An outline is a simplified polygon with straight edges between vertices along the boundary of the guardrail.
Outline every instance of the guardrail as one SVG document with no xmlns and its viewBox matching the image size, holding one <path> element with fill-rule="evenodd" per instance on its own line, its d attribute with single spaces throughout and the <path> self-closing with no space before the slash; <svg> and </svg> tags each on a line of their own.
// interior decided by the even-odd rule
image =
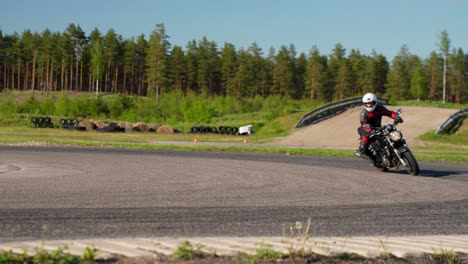
<svg viewBox="0 0 468 264">
<path fill-rule="evenodd" d="M 463 124 L 463 120 L 467 117 L 468 117 L 468 108 L 465 108 L 453 114 L 439 127 L 435 133 L 436 134 L 444 133 L 449 134 L 451 134 L 457 131 L 459 127 Z"/>
<path fill-rule="evenodd" d="M 321 106 L 302 116 L 294 128 L 297 128 L 310 125 L 315 124 L 345 111 L 349 108 L 362 105 L 362 96 L 353 97 L 334 102 Z M 378 100 L 379 103 L 384 104 L 388 104 L 387 100 Z"/>
</svg>

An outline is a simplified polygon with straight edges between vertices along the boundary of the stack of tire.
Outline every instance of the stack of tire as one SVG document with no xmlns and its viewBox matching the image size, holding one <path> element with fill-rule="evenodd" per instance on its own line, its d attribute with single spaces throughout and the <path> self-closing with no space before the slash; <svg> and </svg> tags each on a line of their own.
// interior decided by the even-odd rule
<svg viewBox="0 0 468 264">
<path fill-rule="evenodd" d="M 59 121 L 62 126 L 62 128 L 68 129 L 79 130 L 85 130 L 87 129 L 83 127 L 79 127 L 79 122 L 77 118 L 61 118 Z"/>
<path fill-rule="evenodd" d="M 34 125 L 34 127 L 39 128 L 53 128 L 53 124 L 50 117 L 34 116 L 31 119 L 31 121 Z"/>
<path fill-rule="evenodd" d="M 206 126 L 195 126 L 191 128 L 190 132 L 193 133 L 200 133 L 204 134 L 208 133 L 221 134 L 226 134 L 235 135 L 238 133 L 238 129 L 237 127 L 223 126 L 216 127 Z"/>
<path fill-rule="evenodd" d="M 125 132 L 126 128 L 125 127 L 121 127 L 117 122 L 102 122 L 102 125 L 95 128 L 95 131 L 100 132 L 106 133 L 107 132 Z"/>
</svg>

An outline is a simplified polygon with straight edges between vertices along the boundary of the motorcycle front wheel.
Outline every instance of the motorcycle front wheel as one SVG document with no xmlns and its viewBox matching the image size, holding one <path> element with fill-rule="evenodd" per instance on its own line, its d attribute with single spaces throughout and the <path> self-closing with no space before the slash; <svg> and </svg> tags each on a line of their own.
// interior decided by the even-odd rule
<svg viewBox="0 0 468 264">
<path fill-rule="evenodd" d="M 419 174 L 419 166 L 416 160 L 413 155 L 410 151 L 408 151 L 403 153 L 402 152 L 402 157 L 404 160 L 406 164 L 405 168 L 411 175 L 416 176 Z"/>
</svg>

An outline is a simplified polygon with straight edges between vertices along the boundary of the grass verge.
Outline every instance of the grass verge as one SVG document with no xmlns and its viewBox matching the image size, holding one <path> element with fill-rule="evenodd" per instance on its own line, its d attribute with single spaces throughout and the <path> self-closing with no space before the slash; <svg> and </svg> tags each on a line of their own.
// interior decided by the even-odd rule
<svg viewBox="0 0 468 264">
<path fill-rule="evenodd" d="M 181 133 L 169 135 L 162 135 L 151 133 L 103 133 L 92 131 L 77 131 L 64 129 L 23 127 L 23 126 L 0 127 L 0 144 L 15 144 L 31 146 L 40 145 L 57 145 L 93 147 L 102 147 L 132 149 L 161 150 L 186 151 L 244 152 L 261 153 L 269 153 L 291 155 L 313 155 L 317 156 L 354 157 L 354 150 L 346 149 L 314 148 L 300 147 L 281 147 L 267 144 L 263 137 L 249 136 L 204 135 L 200 134 Z M 424 147 L 413 149 L 417 161 L 468 163 L 468 150 L 462 144 L 457 145 Z M 193 142 L 196 137 L 198 142 Z M 439 135 L 445 138 L 446 135 Z"/>
</svg>

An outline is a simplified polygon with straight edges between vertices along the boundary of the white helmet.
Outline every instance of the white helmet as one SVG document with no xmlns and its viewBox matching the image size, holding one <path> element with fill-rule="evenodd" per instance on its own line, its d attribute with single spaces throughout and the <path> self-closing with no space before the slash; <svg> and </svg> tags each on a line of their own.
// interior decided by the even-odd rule
<svg viewBox="0 0 468 264">
<path fill-rule="evenodd" d="M 377 105 L 377 98 L 375 94 L 371 93 L 368 93 L 363 96 L 362 101 L 366 110 L 369 112 L 370 112 L 374 111 Z"/>
</svg>

